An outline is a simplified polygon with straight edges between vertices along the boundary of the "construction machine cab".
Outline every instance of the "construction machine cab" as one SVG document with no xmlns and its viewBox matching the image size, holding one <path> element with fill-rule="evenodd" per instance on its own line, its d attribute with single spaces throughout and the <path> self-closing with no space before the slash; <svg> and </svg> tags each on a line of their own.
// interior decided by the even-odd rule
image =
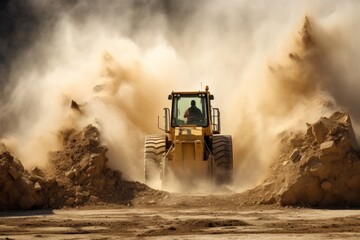
<svg viewBox="0 0 360 240">
<path fill-rule="evenodd" d="M 165 112 L 165 128 L 165 132 L 170 133 L 170 138 L 173 139 L 175 128 L 182 127 L 190 126 L 201 127 L 203 130 L 204 136 L 211 136 L 214 134 L 220 134 L 220 113 L 218 108 L 211 108 L 211 101 L 214 97 L 209 91 L 208 86 L 205 91 L 189 92 L 172 92 L 168 97 L 169 100 L 172 100 L 171 112 L 169 108 L 164 108 Z M 158 127 L 161 129 L 158 122 Z"/>
<path fill-rule="evenodd" d="M 204 127 L 208 126 L 209 122 L 207 110 L 208 106 L 207 107 L 208 102 L 204 93 L 194 94 L 184 94 L 178 93 L 173 95 L 173 101 L 171 121 L 171 127 L 173 128 L 182 126 L 187 125 L 195 125 L 199 127 Z"/>
</svg>

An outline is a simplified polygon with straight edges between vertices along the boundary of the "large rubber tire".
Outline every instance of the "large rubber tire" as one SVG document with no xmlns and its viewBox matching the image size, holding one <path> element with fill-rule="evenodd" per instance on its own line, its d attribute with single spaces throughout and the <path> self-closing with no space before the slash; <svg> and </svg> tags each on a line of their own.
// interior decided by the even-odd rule
<svg viewBox="0 0 360 240">
<path fill-rule="evenodd" d="M 166 150 L 166 136 L 164 135 L 148 135 L 150 136 L 146 136 L 145 140 L 144 155 L 144 172 L 145 182 L 148 183 L 155 180 L 160 180 L 160 178 L 161 160 Z"/>
<path fill-rule="evenodd" d="M 233 166 L 232 141 L 231 136 L 223 135 L 214 135 L 212 139 L 212 152 L 214 157 L 213 172 L 213 176 L 216 184 L 223 185 L 231 184 L 232 180 Z"/>
</svg>

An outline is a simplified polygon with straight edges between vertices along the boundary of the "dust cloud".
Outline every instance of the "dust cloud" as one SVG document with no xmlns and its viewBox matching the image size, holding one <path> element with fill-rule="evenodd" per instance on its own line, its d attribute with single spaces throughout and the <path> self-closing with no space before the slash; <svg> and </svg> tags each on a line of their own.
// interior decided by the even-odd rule
<svg viewBox="0 0 360 240">
<path fill-rule="evenodd" d="M 108 157 L 112 166 L 121 170 L 126 179 L 143 181 L 143 144 L 145 134 L 160 133 L 157 127 L 157 116 L 162 114 L 162 107 L 168 107 L 167 96 L 172 90 L 200 90 L 201 86 L 209 85 L 215 97 L 214 105 L 221 109 L 223 134 L 233 135 L 235 169 L 234 190 L 239 191 L 256 185 L 264 174 L 277 148 L 277 140 L 283 131 L 304 127 L 306 122 L 314 121 L 330 109 L 338 107 L 349 111 L 353 119 L 355 128 L 359 134 L 360 113 L 357 109 L 360 69 L 355 65 L 360 61 L 359 27 L 356 21 L 360 3 L 353 1 L 239 1 L 158 1 L 68 1 L 55 2 L 41 1 L 19 1 L 17 13 L 12 5 L 12 13 L 15 17 L 23 3 L 36 19 L 37 34 L 26 44 L 27 48 L 4 64 L 12 71 L 1 81 L 1 85 L 6 85 L 7 93 L 2 99 L 0 120 L 2 141 L 15 150 L 26 167 L 34 165 L 46 166 L 48 152 L 58 147 L 57 130 L 71 126 L 80 127 L 92 123 L 99 127 L 104 142 L 109 148 Z M 81 113 L 68 110 L 72 99 L 79 104 Z"/>
</svg>

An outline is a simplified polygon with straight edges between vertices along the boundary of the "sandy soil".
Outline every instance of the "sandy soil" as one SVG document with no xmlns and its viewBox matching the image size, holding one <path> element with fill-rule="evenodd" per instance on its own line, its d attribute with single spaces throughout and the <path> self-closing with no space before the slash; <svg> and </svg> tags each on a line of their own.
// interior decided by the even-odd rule
<svg viewBox="0 0 360 240">
<path fill-rule="evenodd" d="M 125 238 L 168 239 L 252 239 L 256 238 L 269 239 L 358 239 L 360 235 L 360 211 L 353 209 L 328 210 L 322 209 L 294 208 L 285 208 L 273 205 L 255 205 L 242 203 L 234 204 L 233 199 L 238 198 L 237 194 L 232 194 L 213 196 L 174 194 L 163 194 L 157 199 L 152 199 L 148 197 L 139 197 L 128 206 L 103 204 L 91 205 L 80 208 L 65 208 L 58 210 L 47 210 L 0 212 L 0 239 L 121 239 Z"/>
</svg>

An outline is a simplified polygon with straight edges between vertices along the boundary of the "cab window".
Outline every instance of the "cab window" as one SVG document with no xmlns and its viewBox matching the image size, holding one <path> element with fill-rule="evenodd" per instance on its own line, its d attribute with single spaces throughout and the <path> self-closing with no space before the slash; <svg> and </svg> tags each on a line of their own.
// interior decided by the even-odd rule
<svg viewBox="0 0 360 240">
<path fill-rule="evenodd" d="M 189 95 L 179 94 L 174 94 L 173 99 L 173 104 L 172 119 L 171 123 L 172 127 L 175 127 L 185 125 L 208 126 L 207 111 L 207 107 L 206 94 L 193 94 Z"/>
</svg>

